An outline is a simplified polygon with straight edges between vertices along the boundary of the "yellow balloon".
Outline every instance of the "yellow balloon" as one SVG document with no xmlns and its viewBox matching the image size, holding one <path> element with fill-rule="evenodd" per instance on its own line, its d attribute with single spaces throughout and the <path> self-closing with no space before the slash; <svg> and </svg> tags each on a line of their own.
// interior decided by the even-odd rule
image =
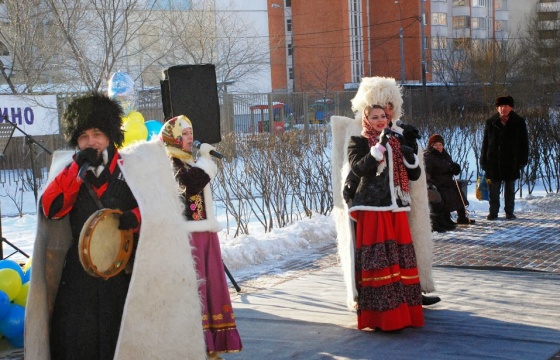
<svg viewBox="0 0 560 360">
<path fill-rule="evenodd" d="M 26 306 L 27 298 L 29 290 L 29 282 L 25 282 L 27 283 L 22 284 L 21 288 L 17 296 L 14 298 L 13 302 L 24 307 Z"/>
<path fill-rule="evenodd" d="M 121 122 L 123 125 L 128 121 L 129 121 L 130 118 L 128 116 L 125 116 L 121 117 Z"/>
<path fill-rule="evenodd" d="M 22 284 L 21 277 L 19 273 L 15 270 L 7 268 L 2 268 L 4 269 L 0 269 L 0 290 L 5 292 L 8 296 L 11 302 L 15 298 L 20 291 Z"/>
<path fill-rule="evenodd" d="M 123 125 L 124 135 L 124 139 L 123 146 L 127 146 L 135 142 L 135 141 L 146 140 L 148 135 L 148 130 L 145 124 L 132 118 Z"/>
<path fill-rule="evenodd" d="M 32 263 L 32 259 L 33 258 L 29 257 L 26 262 L 22 268 L 22 269 L 24 273 L 31 267 Z"/>
<path fill-rule="evenodd" d="M 141 113 L 136 111 L 132 111 L 126 116 L 130 119 L 128 120 L 137 120 L 144 124 L 145 120 Z"/>
</svg>

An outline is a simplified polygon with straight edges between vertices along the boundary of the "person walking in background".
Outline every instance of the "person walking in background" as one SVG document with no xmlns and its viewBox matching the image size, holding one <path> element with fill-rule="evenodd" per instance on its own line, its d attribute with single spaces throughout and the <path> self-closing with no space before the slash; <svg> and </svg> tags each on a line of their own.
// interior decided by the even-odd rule
<svg viewBox="0 0 560 360">
<path fill-rule="evenodd" d="M 470 225 L 476 222 L 468 218 L 466 214 L 466 206 L 468 202 L 464 193 L 461 192 L 453 176 L 460 173 L 461 169 L 460 165 L 454 162 L 449 154 L 444 147 L 444 138 L 439 134 L 435 134 L 429 137 L 428 145 L 424 153 L 424 160 L 428 187 L 429 191 L 435 191 L 440 194 L 441 201 L 430 201 L 430 205 L 432 213 L 432 225 L 435 231 L 442 230 L 450 230 L 454 229 L 456 224 Z M 453 222 L 450 213 L 456 210 L 458 215 L 457 223 Z"/>
<path fill-rule="evenodd" d="M 355 233 L 355 280 L 358 294 L 357 307 L 358 329 L 380 329 L 384 331 L 396 331 L 410 326 L 419 327 L 424 325 L 422 305 L 422 295 L 413 245 L 407 216 L 411 203 L 409 188 L 409 181 L 417 180 L 421 172 L 418 158 L 411 147 L 401 143 L 402 137 L 397 138 L 389 128 L 389 124 L 382 106 L 378 105 L 365 106 L 362 119 L 363 130 L 360 136 L 351 136 L 348 148 L 348 157 L 352 172 L 361 179 L 348 211 L 352 220 L 356 222 Z"/>
<path fill-rule="evenodd" d="M 185 206 L 183 216 L 192 224 L 193 230 L 190 240 L 196 262 L 196 270 L 201 280 L 199 290 L 203 308 L 202 321 L 207 350 L 209 359 L 221 359 L 219 353 L 236 352 L 242 351 L 242 343 L 237 329 L 226 279 L 218 235 L 220 227 L 213 212 L 212 196 L 209 183 L 217 173 L 217 166 L 210 156 L 210 151 L 215 149 L 211 145 L 204 143 L 200 146 L 198 159 L 194 158 L 192 151 L 194 138 L 192 123 L 186 116 L 180 115 L 169 120 L 164 124 L 160 132 L 160 139 L 164 142 L 167 153 L 171 160 L 176 179 L 180 187 L 182 201 Z"/>
<path fill-rule="evenodd" d="M 525 119 L 513 111 L 514 105 L 514 100 L 510 95 L 498 97 L 495 102 L 495 106 L 498 112 L 486 120 L 480 158 L 480 165 L 490 183 L 489 188 L 489 213 L 486 219 L 491 220 L 497 219 L 500 206 L 500 195 L 502 184 L 504 188 L 504 208 L 506 219 L 511 220 L 516 218 L 514 213 L 515 201 L 515 181 L 520 178 L 520 170 L 527 166 L 529 149 L 528 140 L 528 134 Z"/>
</svg>

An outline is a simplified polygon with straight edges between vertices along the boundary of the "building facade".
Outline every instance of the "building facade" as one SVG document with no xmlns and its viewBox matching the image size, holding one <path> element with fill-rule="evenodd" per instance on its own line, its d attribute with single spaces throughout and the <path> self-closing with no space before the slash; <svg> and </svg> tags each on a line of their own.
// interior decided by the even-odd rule
<svg viewBox="0 0 560 360">
<path fill-rule="evenodd" d="M 558 10 L 558 0 L 343 0 L 310 0 L 302 1 L 280 0 L 267 0 L 271 59 L 271 79 L 272 90 L 278 92 L 293 92 L 308 91 L 325 92 L 356 88 L 362 77 L 383 76 L 393 77 L 403 84 L 424 84 L 428 82 L 454 81 L 452 71 L 461 65 L 456 51 L 467 43 L 474 46 L 492 41 L 515 39 L 522 31 L 529 17 L 536 9 L 541 13 L 547 13 L 549 26 L 557 20 L 551 13 Z"/>
</svg>

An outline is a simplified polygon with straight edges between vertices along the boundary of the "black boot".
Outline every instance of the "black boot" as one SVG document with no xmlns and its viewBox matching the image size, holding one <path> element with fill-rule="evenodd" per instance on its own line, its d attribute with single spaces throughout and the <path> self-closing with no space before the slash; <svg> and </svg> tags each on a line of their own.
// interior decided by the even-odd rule
<svg viewBox="0 0 560 360">
<path fill-rule="evenodd" d="M 441 301 L 440 297 L 434 296 L 433 297 L 422 295 L 422 305 L 427 306 L 432 305 Z"/>
<path fill-rule="evenodd" d="M 439 233 L 443 233 L 446 232 L 446 229 L 440 225 L 439 224 L 438 219 L 438 215 L 436 214 L 430 214 L 432 229 L 432 231 L 435 231 Z"/>
<path fill-rule="evenodd" d="M 474 224 L 475 222 L 476 221 L 471 219 L 466 215 L 466 211 L 464 208 L 460 208 L 462 209 L 457 210 L 458 215 L 457 224 L 468 225 Z"/>
<path fill-rule="evenodd" d="M 437 226 L 447 231 L 450 230 L 455 230 L 456 224 L 449 219 L 447 222 L 446 215 L 450 217 L 449 212 L 445 212 L 445 208 L 443 202 L 438 203 L 430 203 L 432 213 L 435 218 L 433 222 L 437 223 Z M 448 222 L 451 221 L 451 223 Z"/>
</svg>

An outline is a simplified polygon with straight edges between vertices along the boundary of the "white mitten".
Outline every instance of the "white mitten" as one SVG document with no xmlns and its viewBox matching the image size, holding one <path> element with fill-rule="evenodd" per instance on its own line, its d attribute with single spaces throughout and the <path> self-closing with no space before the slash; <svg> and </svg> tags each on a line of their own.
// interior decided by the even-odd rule
<svg viewBox="0 0 560 360">
<path fill-rule="evenodd" d="M 209 153 L 207 157 L 203 156 L 197 159 L 193 166 L 201 169 L 209 175 L 212 180 L 216 175 L 218 170 L 216 163 L 209 157 Z M 209 144 L 202 144 L 204 145 L 208 145 Z M 209 146 L 213 149 L 210 145 Z"/>
<path fill-rule="evenodd" d="M 209 157 L 211 157 L 210 152 L 210 151 L 215 150 L 215 149 L 216 148 L 211 145 L 206 143 L 202 143 L 200 146 L 199 151 L 201 157 L 211 158 Z"/>
</svg>

